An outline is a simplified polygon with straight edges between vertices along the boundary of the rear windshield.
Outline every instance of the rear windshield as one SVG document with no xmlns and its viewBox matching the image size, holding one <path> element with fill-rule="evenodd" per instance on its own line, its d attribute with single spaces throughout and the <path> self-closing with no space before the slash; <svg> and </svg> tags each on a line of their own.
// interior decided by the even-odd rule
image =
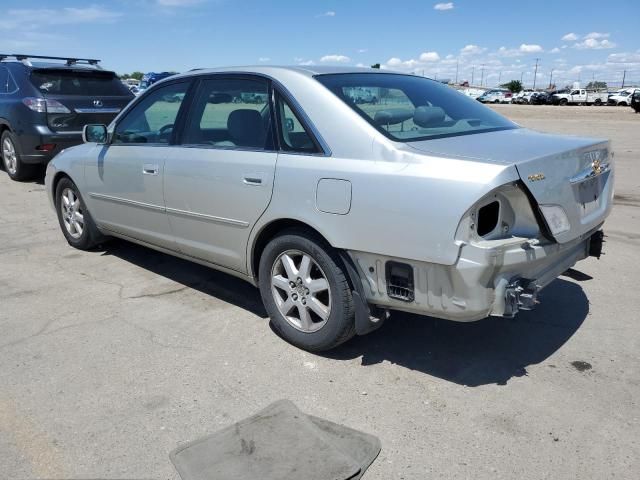
<svg viewBox="0 0 640 480">
<path fill-rule="evenodd" d="M 393 140 L 405 142 L 518 128 L 515 124 L 480 103 L 441 83 L 421 77 L 409 75 L 378 73 L 356 73 L 352 74 L 331 74 L 319 75 L 314 77 L 382 133 Z"/>
<path fill-rule="evenodd" d="M 106 96 L 131 96 L 130 92 L 117 78 L 113 72 L 99 71 L 92 71 L 88 72 L 69 70 L 41 69 L 39 70 L 34 70 L 31 75 L 31 81 L 38 90 L 45 95 Z"/>
</svg>

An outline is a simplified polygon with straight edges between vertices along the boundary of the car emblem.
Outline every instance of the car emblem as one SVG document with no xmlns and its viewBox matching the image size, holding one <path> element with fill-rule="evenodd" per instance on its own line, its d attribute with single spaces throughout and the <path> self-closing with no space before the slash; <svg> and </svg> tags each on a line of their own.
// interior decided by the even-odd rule
<svg viewBox="0 0 640 480">
<path fill-rule="evenodd" d="M 103 106 L 103 102 L 100 100 L 94 100 L 93 103 L 94 107 L 98 107 L 98 108 Z"/>
<path fill-rule="evenodd" d="M 591 163 L 591 167 L 594 175 L 598 175 L 602 173 L 603 171 L 603 167 L 600 160 L 596 159 Z"/>
<path fill-rule="evenodd" d="M 533 174 L 528 176 L 528 180 L 532 182 L 543 180 L 545 179 L 545 175 L 542 173 L 536 173 L 538 174 Z"/>
</svg>

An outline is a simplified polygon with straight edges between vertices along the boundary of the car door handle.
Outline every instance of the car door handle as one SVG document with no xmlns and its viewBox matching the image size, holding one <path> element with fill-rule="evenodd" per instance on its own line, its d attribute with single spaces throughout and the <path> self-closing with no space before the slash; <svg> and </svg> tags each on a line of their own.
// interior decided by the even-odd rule
<svg viewBox="0 0 640 480">
<path fill-rule="evenodd" d="M 263 184 L 262 183 L 263 179 L 261 174 L 257 174 L 255 173 L 253 174 L 248 174 L 244 175 L 243 182 L 247 185 L 259 186 Z"/>
<path fill-rule="evenodd" d="M 155 164 L 144 164 L 143 166 L 142 173 L 146 175 L 158 175 L 159 170 L 159 166 Z"/>
</svg>

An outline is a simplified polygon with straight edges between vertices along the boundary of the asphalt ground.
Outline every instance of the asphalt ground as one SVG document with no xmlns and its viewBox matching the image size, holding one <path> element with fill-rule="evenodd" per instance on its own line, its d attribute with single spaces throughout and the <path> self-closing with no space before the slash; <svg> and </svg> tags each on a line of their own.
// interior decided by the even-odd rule
<svg viewBox="0 0 640 480">
<path fill-rule="evenodd" d="M 0 478 L 83 478 L 178 479 L 168 455 L 176 446 L 230 425 L 282 397 L 292 400 L 302 411 L 378 435 L 384 448 L 364 479 L 632 479 L 640 473 L 640 372 L 639 367 L 640 267 L 640 117 L 629 108 L 505 106 L 494 107 L 522 125 L 546 131 L 611 138 L 616 152 L 617 184 L 614 210 L 606 225 L 605 257 L 579 262 L 573 275 L 561 277 L 546 289 L 537 310 L 520 314 L 516 320 L 493 318 L 466 325 L 395 312 L 381 329 L 322 356 L 303 352 L 280 340 L 270 328 L 257 291 L 241 280 L 119 240 L 91 253 L 73 250 L 64 240 L 41 183 L 16 183 L 0 172 Z"/>
</svg>

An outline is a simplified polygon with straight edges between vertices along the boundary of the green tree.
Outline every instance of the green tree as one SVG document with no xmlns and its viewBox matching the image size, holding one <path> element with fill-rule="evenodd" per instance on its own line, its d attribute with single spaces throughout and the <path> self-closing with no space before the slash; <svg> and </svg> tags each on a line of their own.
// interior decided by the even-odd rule
<svg viewBox="0 0 640 480">
<path fill-rule="evenodd" d="M 130 78 L 133 78 L 137 80 L 141 80 L 144 75 L 143 73 L 138 71 L 134 71 L 134 72 L 130 74 Z"/>
<path fill-rule="evenodd" d="M 508 82 L 501 85 L 500 86 L 507 89 L 513 93 L 517 93 L 523 90 L 523 86 L 521 82 L 518 80 L 512 80 Z"/>
<path fill-rule="evenodd" d="M 381 64 L 380 63 L 377 63 L 372 65 L 371 64 L 371 68 L 375 69 L 379 69 L 381 68 Z"/>
<path fill-rule="evenodd" d="M 586 89 L 599 90 L 605 90 L 608 88 L 606 82 L 598 81 L 592 81 L 587 84 Z"/>
</svg>

